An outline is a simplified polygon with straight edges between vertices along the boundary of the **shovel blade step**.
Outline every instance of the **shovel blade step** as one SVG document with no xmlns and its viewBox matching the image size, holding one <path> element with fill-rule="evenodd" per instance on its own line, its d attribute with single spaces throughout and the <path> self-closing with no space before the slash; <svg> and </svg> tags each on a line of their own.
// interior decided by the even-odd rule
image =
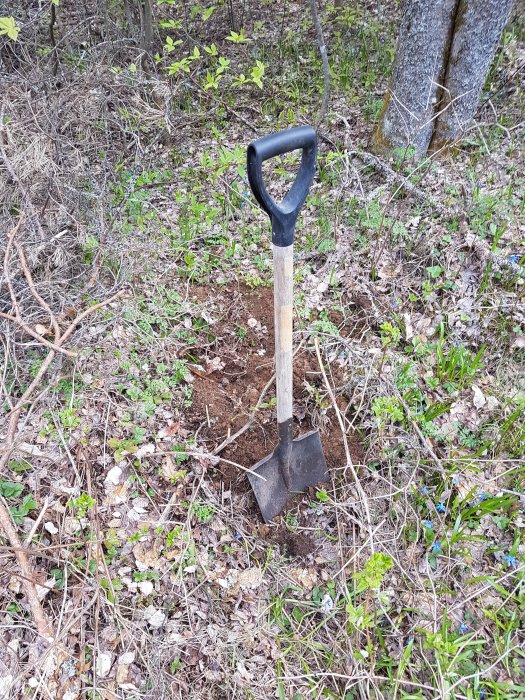
<svg viewBox="0 0 525 700">
<path fill-rule="evenodd" d="M 257 463 L 252 469 L 258 476 L 251 474 L 247 475 L 256 497 L 262 515 L 265 522 L 269 522 L 283 510 L 288 500 L 297 493 L 303 492 L 308 488 L 327 481 L 328 477 L 327 465 L 323 452 L 319 432 L 313 431 L 292 441 L 292 449 L 290 461 L 290 488 L 287 487 L 283 477 L 279 458 L 275 452 Z"/>
</svg>

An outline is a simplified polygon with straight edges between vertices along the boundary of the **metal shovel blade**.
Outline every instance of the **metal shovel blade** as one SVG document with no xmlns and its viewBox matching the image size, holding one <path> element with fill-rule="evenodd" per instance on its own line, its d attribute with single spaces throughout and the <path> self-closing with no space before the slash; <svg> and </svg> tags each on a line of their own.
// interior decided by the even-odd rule
<svg viewBox="0 0 525 700">
<path fill-rule="evenodd" d="M 252 470 L 255 474 L 249 473 L 248 477 L 263 517 L 264 521 L 268 522 L 283 510 L 287 502 L 293 495 L 328 479 L 327 463 L 324 456 L 318 431 L 312 431 L 292 441 L 292 448 L 290 460 L 290 488 L 287 487 L 283 477 L 280 460 L 276 451 L 256 464 Z"/>
</svg>

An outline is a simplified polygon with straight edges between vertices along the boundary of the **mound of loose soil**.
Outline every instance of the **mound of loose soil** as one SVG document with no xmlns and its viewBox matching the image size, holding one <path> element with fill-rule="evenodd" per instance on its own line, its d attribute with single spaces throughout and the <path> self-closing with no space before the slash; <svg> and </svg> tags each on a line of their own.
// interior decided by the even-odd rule
<svg viewBox="0 0 525 700">
<path fill-rule="evenodd" d="M 216 336 L 221 338 L 219 359 L 223 369 L 206 376 L 195 376 L 192 406 L 186 417 L 188 429 L 199 435 L 199 441 L 207 443 L 210 451 L 245 425 L 274 372 L 273 292 L 272 287 L 259 287 L 254 290 L 241 285 L 223 288 L 218 297 L 217 290 L 206 290 L 210 300 L 219 301 L 224 313 L 222 320 L 214 326 Z M 250 428 L 223 450 L 221 456 L 248 469 L 272 452 L 277 443 L 277 431 L 275 405 L 275 385 L 268 390 Z M 315 387 L 322 395 L 326 393 L 316 357 L 313 353 L 301 349 L 294 358 L 294 432 L 295 436 L 317 428 L 322 414 L 307 388 Z M 342 467 L 346 461 L 343 439 L 334 412 L 331 407 L 322 417 L 321 439 L 328 466 L 333 468 Z M 239 467 L 222 461 L 217 472 L 226 484 L 242 490 L 250 488 L 245 474 Z M 362 448 L 356 434 L 349 437 L 351 456 L 356 462 L 362 458 Z M 198 359 L 203 366 L 217 360 L 209 352 Z M 304 550 L 304 543 L 289 544 L 289 550 Z M 340 368 L 333 366 L 332 371 L 335 378 L 342 380 Z M 205 301 L 201 289 L 196 292 L 199 302 Z"/>
</svg>

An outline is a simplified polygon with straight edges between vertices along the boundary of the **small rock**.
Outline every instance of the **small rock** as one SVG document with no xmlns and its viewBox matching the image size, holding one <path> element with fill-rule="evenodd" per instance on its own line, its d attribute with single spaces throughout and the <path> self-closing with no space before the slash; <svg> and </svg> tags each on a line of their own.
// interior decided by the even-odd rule
<svg viewBox="0 0 525 700">
<path fill-rule="evenodd" d="M 241 588 L 247 590 L 256 588 L 261 584 L 263 576 L 261 569 L 255 567 L 251 567 L 253 568 L 246 569 L 240 572 L 238 578 L 238 584 Z"/>
<path fill-rule="evenodd" d="M 66 535 L 73 535 L 82 529 L 82 525 L 77 518 L 71 516 L 67 516 L 64 521 L 64 527 Z"/>
<path fill-rule="evenodd" d="M 136 457 L 140 459 L 146 455 L 149 454 L 153 454 L 155 451 L 155 445 L 151 443 L 147 443 L 138 448 L 135 453 Z"/>
<path fill-rule="evenodd" d="M 58 533 L 58 529 L 52 521 L 46 521 L 44 525 L 44 529 L 49 533 L 52 535 Z"/>
<path fill-rule="evenodd" d="M 497 398 L 493 396 L 488 396 L 486 397 L 487 401 L 486 407 L 489 411 L 493 411 L 499 406 L 499 402 Z"/>
</svg>

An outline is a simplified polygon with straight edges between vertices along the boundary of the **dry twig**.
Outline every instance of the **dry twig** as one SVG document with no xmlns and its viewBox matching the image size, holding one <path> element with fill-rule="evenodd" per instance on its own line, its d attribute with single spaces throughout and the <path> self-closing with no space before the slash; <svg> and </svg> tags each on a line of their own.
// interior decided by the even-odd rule
<svg viewBox="0 0 525 700">
<path fill-rule="evenodd" d="M 338 406 L 331 386 L 327 378 L 326 373 L 320 352 L 318 339 L 314 337 L 314 343 L 318 362 L 326 388 L 336 415 L 341 430 L 347 463 L 347 466 L 350 470 L 363 505 L 369 537 L 370 547 L 372 554 L 374 551 L 374 545 L 372 524 L 368 502 L 368 498 L 362 486 L 356 471 L 350 454 L 344 421 Z"/>
</svg>

